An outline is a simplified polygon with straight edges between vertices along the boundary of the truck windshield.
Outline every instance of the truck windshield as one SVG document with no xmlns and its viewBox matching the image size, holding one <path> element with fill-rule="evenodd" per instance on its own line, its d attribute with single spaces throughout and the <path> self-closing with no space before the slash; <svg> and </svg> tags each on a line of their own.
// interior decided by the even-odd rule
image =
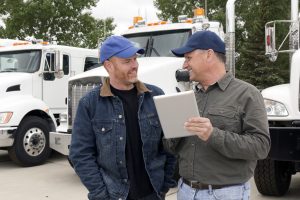
<svg viewBox="0 0 300 200">
<path fill-rule="evenodd" d="M 39 50 L 24 50 L 22 51 L 18 51 L 0 52 L 0 72 L 21 72 L 32 73 L 38 71 L 40 63 L 41 55 L 41 51 Z"/>
<path fill-rule="evenodd" d="M 174 56 L 171 51 L 171 49 L 178 48 L 184 45 L 188 38 L 191 34 L 191 30 L 189 29 L 185 29 L 183 30 L 174 30 L 162 31 L 148 32 L 123 35 L 125 37 L 134 42 L 137 47 L 145 49 L 145 53 L 144 56 L 147 57 L 158 57 L 162 56 L 165 57 L 169 57 Z"/>
</svg>

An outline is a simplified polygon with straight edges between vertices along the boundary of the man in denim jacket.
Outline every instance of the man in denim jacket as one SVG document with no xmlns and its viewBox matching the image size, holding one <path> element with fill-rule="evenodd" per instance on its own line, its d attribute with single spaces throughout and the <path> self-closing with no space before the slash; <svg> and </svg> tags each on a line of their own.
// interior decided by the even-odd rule
<svg viewBox="0 0 300 200">
<path fill-rule="evenodd" d="M 80 100 L 74 124 L 70 152 L 70 158 L 78 175 L 83 183 L 89 191 L 88 198 L 92 200 L 157 200 L 164 199 L 165 193 L 176 184 L 172 177 L 176 162 L 175 157 L 165 151 L 162 145 L 162 130 L 155 107 L 153 100 L 153 96 L 164 94 L 162 90 L 155 86 L 142 83 L 137 78 L 138 63 L 137 60 L 137 54 L 143 54 L 145 50 L 137 48 L 128 40 L 121 36 L 111 36 L 102 45 L 100 51 L 100 62 L 103 64 L 109 75 L 100 86 L 94 89 Z"/>
</svg>

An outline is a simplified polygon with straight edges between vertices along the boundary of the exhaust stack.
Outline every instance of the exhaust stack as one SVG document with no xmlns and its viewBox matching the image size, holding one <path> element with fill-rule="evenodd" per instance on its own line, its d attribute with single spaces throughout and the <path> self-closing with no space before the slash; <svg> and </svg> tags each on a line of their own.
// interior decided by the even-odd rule
<svg viewBox="0 0 300 200">
<path fill-rule="evenodd" d="M 235 76 L 235 0 L 228 0 L 226 6 L 226 35 L 225 39 L 226 51 L 226 70 L 229 71 Z"/>
</svg>

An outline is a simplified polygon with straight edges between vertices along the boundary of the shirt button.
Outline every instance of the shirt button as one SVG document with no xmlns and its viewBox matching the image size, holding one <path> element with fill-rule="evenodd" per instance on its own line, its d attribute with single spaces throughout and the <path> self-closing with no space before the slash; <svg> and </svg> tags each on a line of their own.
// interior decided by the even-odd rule
<svg viewBox="0 0 300 200">
<path fill-rule="evenodd" d="M 192 143 L 191 146 L 194 146 L 194 143 Z"/>
<path fill-rule="evenodd" d="M 104 126 L 101 130 L 103 133 L 105 130 Z"/>
<path fill-rule="evenodd" d="M 117 116 L 121 119 L 122 117 L 122 115 Z"/>
<path fill-rule="evenodd" d="M 121 140 L 123 140 L 123 137 L 118 138 Z"/>
</svg>

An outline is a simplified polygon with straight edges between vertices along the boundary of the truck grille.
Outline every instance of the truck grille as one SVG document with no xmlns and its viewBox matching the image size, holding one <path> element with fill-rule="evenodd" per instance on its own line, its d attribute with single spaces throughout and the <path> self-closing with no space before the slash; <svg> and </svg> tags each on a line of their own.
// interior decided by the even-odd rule
<svg viewBox="0 0 300 200">
<path fill-rule="evenodd" d="M 69 80 L 68 91 L 68 131 L 69 133 L 72 129 L 72 125 L 77 111 L 78 104 L 80 99 L 91 90 L 99 85 L 102 81 L 101 82 L 101 77 L 85 77 L 87 78 L 78 79 L 70 81 Z"/>
</svg>

